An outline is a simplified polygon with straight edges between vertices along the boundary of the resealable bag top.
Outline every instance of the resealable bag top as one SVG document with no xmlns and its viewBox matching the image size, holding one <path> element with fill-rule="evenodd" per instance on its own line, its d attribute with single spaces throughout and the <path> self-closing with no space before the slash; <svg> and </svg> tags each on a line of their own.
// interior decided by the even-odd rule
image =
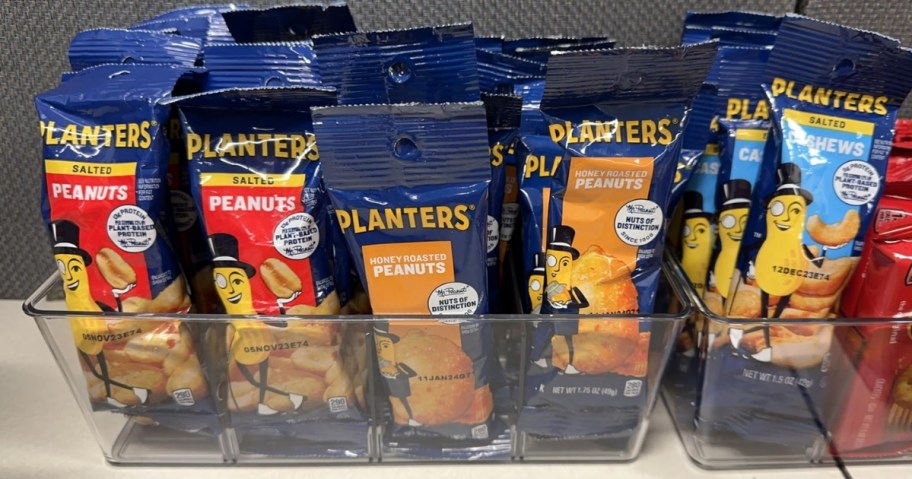
<svg viewBox="0 0 912 479">
<path fill-rule="evenodd" d="M 338 89 L 339 105 L 418 102 L 433 103 L 476 101 L 480 99 L 472 24 L 455 25 L 375 32 L 364 32 L 316 36 L 313 41 L 324 84 Z"/>
</svg>

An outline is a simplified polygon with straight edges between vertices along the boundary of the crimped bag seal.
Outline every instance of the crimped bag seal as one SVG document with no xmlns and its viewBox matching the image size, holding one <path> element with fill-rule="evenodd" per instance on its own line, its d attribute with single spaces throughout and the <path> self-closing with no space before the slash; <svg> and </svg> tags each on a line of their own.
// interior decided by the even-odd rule
<svg viewBox="0 0 912 479">
<path fill-rule="evenodd" d="M 203 59 L 208 72 L 203 81 L 203 89 L 209 91 L 230 88 L 275 87 L 289 86 L 318 88 L 323 86 L 319 69 L 316 63 L 312 42 L 308 41 L 295 42 L 242 44 L 238 43 L 223 43 L 206 45 L 203 50 Z"/>
<path fill-rule="evenodd" d="M 144 64 L 169 64 L 192 67 L 199 57 L 202 44 L 200 40 L 165 33 L 141 30 L 113 29 L 104 28 L 83 31 L 77 34 L 70 43 L 68 51 L 69 62 L 73 70 L 79 70 L 89 67 L 106 63 L 119 64 L 137 63 Z"/>
<path fill-rule="evenodd" d="M 242 43 L 281 42 L 298 41 L 310 39 L 317 35 L 344 32 L 352 32 L 357 30 L 355 22 L 348 7 L 344 1 L 334 1 L 321 4 L 277 6 L 259 9 L 239 9 L 223 12 L 222 17 L 235 41 Z"/>
<path fill-rule="evenodd" d="M 130 29 L 155 30 L 165 32 L 175 32 L 180 35 L 200 39 L 206 44 L 211 43 L 233 42 L 233 39 L 221 14 L 239 8 L 246 8 L 247 4 L 225 4 L 223 5 L 210 5 L 186 7 L 174 9 L 132 25 Z"/>
</svg>

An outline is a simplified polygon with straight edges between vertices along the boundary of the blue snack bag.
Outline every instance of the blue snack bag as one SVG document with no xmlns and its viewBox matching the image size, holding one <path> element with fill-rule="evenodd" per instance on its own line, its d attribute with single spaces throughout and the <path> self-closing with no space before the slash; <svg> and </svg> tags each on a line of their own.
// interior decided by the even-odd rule
<svg viewBox="0 0 912 479">
<path fill-rule="evenodd" d="M 438 103 L 476 101 L 480 99 L 472 24 L 455 25 L 375 32 L 364 32 L 316 36 L 313 41 L 324 84 L 338 89 L 339 105 L 418 102 L 425 103 Z"/>
<path fill-rule="evenodd" d="M 773 129 L 765 149 L 754 198 L 761 200 L 751 205 L 746 232 L 725 307 L 731 316 L 775 319 L 830 318 L 842 290 L 854 270 L 875 204 L 879 198 L 897 109 L 912 88 L 912 52 L 901 48 L 897 41 L 877 34 L 790 14 L 783 22 L 767 65 L 763 87 L 771 104 Z M 733 327 L 709 353 L 706 374 L 719 389 L 705 393 L 700 420 L 755 441 L 807 447 L 818 435 L 814 420 L 819 413 L 807 403 L 820 404 L 826 391 L 825 373 L 833 328 L 818 324 L 806 327 L 773 325 L 747 329 Z M 761 397 L 764 404 L 776 404 L 776 416 L 759 411 Z M 781 424 L 787 422 L 794 432 L 783 437 Z M 813 56 L 804 55 L 809 45 L 815 45 Z M 769 377 L 782 378 L 772 383 L 764 380 Z"/>
<path fill-rule="evenodd" d="M 718 238 L 710 268 L 709 286 L 703 295 L 707 305 L 713 307 L 716 314 L 724 314 L 722 306 L 729 295 L 729 290 L 741 244 L 746 232 L 748 214 L 752 205 L 753 189 L 758 177 L 767 141 L 770 124 L 767 120 L 722 119 L 719 122 L 719 145 L 721 164 L 718 183 L 716 205 L 718 210 L 717 227 Z"/>
<path fill-rule="evenodd" d="M 363 332 L 361 352 L 345 354 L 356 340 L 358 324 L 282 320 L 281 315 L 339 315 L 341 305 L 334 284 L 326 197 L 320 179 L 321 164 L 311 125 L 311 107 L 335 104 L 332 90 L 295 88 L 236 88 L 187 96 L 174 100 L 181 114 L 194 194 L 214 260 L 211 280 L 228 314 L 275 315 L 275 320 L 230 320 L 223 339 L 228 355 L 222 360 L 219 377 L 229 385 L 226 399 L 231 426 L 239 433 L 241 450 L 271 454 L 322 455 L 331 450 L 340 455 L 366 455 L 367 418 L 363 393 L 367 372 Z M 303 439 L 307 444 L 288 442 L 288 452 L 276 445 L 276 438 Z"/>
<path fill-rule="evenodd" d="M 222 5 L 207 5 L 177 8 L 137 23 L 129 27 L 133 29 L 162 31 L 169 33 L 176 33 L 183 36 L 199 39 L 205 44 L 230 42 L 234 41 L 222 16 L 223 13 L 248 6 L 245 4 L 226 4 Z"/>
<path fill-rule="evenodd" d="M 515 161 L 511 163 L 510 159 L 514 154 L 514 142 L 521 118 L 521 97 L 513 95 L 482 94 L 482 99 L 486 111 L 491 167 L 491 182 L 488 198 L 488 212 L 486 232 L 486 257 L 489 303 L 493 311 L 497 308 L 502 275 L 503 262 L 518 214 Z"/>
<path fill-rule="evenodd" d="M 716 43 L 670 48 L 638 48 L 554 54 L 551 59 L 541 111 L 547 121 L 550 139 L 562 152 L 552 177 L 545 257 L 545 290 L 542 312 L 570 315 L 649 314 L 653 308 L 660 269 L 667 210 L 683 130 L 692 103 L 715 57 Z M 650 338 L 648 322 L 619 319 L 560 319 L 540 322 L 533 330 L 523 406 L 517 428 L 538 437 L 622 437 L 634 434 L 646 405 L 646 389 L 657 386 L 645 384 Z"/>
<path fill-rule="evenodd" d="M 49 231 L 54 254 L 63 281 L 67 307 L 72 311 L 150 313 L 185 313 L 191 305 L 186 283 L 163 225 L 166 197 L 165 177 L 169 153 L 165 130 L 169 108 L 163 105 L 185 68 L 166 65 L 103 65 L 81 70 L 55 89 L 35 97 L 44 148 L 42 214 Z M 87 381 L 89 400 L 93 409 L 144 417 L 163 427 L 204 434 L 217 434 L 221 429 L 206 370 L 199 364 L 204 351 L 197 350 L 189 327 L 181 321 L 102 320 L 95 318 L 78 318 L 71 321 L 76 350 Z"/>
<path fill-rule="evenodd" d="M 701 92 L 694 104 L 695 119 L 704 120 L 699 123 L 689 123 L 685 132 L 685 148 L 681 158 L 686 158 L 702 143 L 705 149 L 690 181 L 686 187 L 690 213 L 685 213 L 679 243 L 683 269 L 699 294 L 703 295 L 708 284 L 718 284 L 712 279 L 713 252 L 716 248 L 716 214 L 722 202 L 720 178 L 724 178 L 730 167 L 729 163 L 720 160 L 717 129 L 720 121 L 724 119 L 768 119 L 769 108 L 762 90 L 756 83 L 756 78 L 763 73 L 770 50 L 765 47 L 744 47 L 720 46 L 706 83 L 715 87 L 711 97 Z M 711 114 L 710 125 L 705 124 L 707 108 Z M 716 298 L 714 290 L 710 302 L 716 304 Z"/>
<path fill-rule="evenodd" d="M 487 313 L 489 308 L 485 261 L 486 240 L 487 192 L 491 177 L 484 105 L 477 102 L 459 104 L 342 106 L 315 110 L 315 128 L 326 156 L 324 180 L 362 282 L 367 291 L 375 314 L 452 316 Z M 391 320 L 373 327 L 380 373 L 390 398 L 383 440 L 410 455 L 448 457 L 459 454 L 459 448 L 447 452 L 446 444 L 496 447 L 491 443 L 504 427 L 492 418 L 493 402 L 490 377 L 496 362 L 490 325 L 482 320 L 402 321 Z"/>
<path fill-rule="evenodd" d="M 165 226 L 190 286 L 195 312 L 203 313 L 221 312 L 220 303 L 212 287 L 209 249 L 199 223 L 197 210 L 192 198 L 179 116 L 176 109 L 172 109 L 166 130 L 170 151 L 166 177 L 169 195 L 165 202 Z M 78 69 L 105 63 L 165 64 L 193 68 L 201 53 L 202 41 L 188 37 L 140 30 L 99 29 L 80 32 L 70 44 L 69 53 L 71 65 Z M 172 94 L 178 96 L 199 92 L 205 71 L 197 67 L 185 74 L 176 82 Z"/>
<path fill-rule="evenodd" d="M 524 313 L 539 314 L 541 311 L 544 288 L 544 282 L 536 282 L 530 277 L 539 264 L 535 259 L 544 253 L 551 195 L 551 178 L 563 158 L 563 150 L 546 134 L 525 134 L 518 141 L 515 154 L 518 162 L 522 162 L 519 180 L 520 195 L 519 200 L 521 216 L 523 269 L 521 278 L 528 279 L 529 288 L 522 296 Z M 527 122 L 523 120 L 522 132 L 526 127 Z"/>
<path fill-rule="evenodd" d="M 79 32 L 70 43 L 68 51 L 69 62 L 74 71 L 101 64 L 127 64 L 131 63 L 148 64 L 167 64 L 193 67 L 199 56 L 202 44 L 198 39 L 151 31 L 101 28 Z"/>
<path fill-rule="evenodd" d="M 355 32 L 357 28 L 348 6 L 343 2 L 330 2 L 322 4 L 277 6 L 260 9 L 239 9 L 223 12 L 222 16 L 227 27 L 235 41 L 239 43 L 290 42 L 310 39 L 317 35 L 344 32 Z"/>
</svg>

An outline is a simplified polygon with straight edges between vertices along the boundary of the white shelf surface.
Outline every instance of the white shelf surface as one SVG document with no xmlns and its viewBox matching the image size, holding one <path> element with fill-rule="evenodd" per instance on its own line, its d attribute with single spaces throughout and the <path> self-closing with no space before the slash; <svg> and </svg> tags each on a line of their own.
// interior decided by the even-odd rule
<svg viewBox="0 0 912 479">
<path fill-rule="evenodd" d="M 776 478 L 839 479 L 845 476 L 834 467 L 821 468 L 705 472 L 688 459 L 665 409 L 661 402 L 656 408 L 642 454 L 633 463 L 560 464 L 446 465 L 384 465 L 370 464 L 348 467 L 229 467 L 115 467 L 106 464 L 63 378 L 33 321 L 21 312 L 21 301 L 1 300 L 0 315 L 4 324 L 4 347 L 0 349 L 0 477 L 16 478 L 121 479 L 142 478 L 159 479 L 173 477 L 212 478 L 274 478 L 331 477 L 335 479 L 421 479 L 429 476 L 438 479 L 463 479 L 469 475 L 474 479 L 494 478 L 501 479 L 544 477 L 551 479 L 616 479 L 677 478 L 771 479 Z M 854 478 L 912 477 L 912 465 L 900 466 L 868 466 L 850 467 L 849 471 Z"/>
</svg>

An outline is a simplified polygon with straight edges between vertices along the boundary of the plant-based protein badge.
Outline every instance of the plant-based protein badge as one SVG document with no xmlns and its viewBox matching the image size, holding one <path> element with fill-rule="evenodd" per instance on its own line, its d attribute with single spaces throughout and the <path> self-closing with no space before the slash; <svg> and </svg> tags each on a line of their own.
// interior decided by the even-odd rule
<svg viewBox="0 0 912 479">
<path fill-rule="evenodd" d="M 302 212 L 288 216 L 277 225 L 273 235 L 273 240 L 277 250 L 286 258 L 294 260 L 306 259 L 315 251 L 320 241 L 320 232 L 314 217 L 307 213 Z"/>
<path fill-rule="evenodd" d="M 125 205 L 112 210 L 107 223 L 107 229 L 110 239 L 122 250 L 133 253 L 143 252 L 152 246 L 157 236 L 155 226 L 151 218 L 145 211 L 138 207 Z"/>
</svg>

